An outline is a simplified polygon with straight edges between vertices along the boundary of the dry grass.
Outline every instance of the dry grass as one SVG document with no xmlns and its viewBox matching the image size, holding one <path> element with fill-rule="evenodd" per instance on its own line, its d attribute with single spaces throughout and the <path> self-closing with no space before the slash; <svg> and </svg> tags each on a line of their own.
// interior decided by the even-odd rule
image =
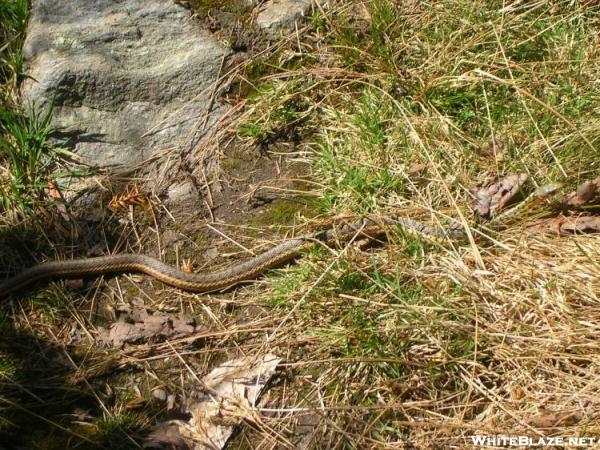
<svg viewBox="0 0 600 450">
<path fill-rule="evenodd" d="M 272 352 L 284 358 L 282 372 L 261 401 L 261 418 L 246 422 L 229 446 L 240 448 L 470 448 L 472 434 L 584 437 L 598 437 L 599 316 L 598 236 L 555 237 L 523 233 L 523 224 L 535 218 L 577 213 L 597 214 L 597 204 L 584 211 L 562 211 L 555 200 L 583 181 L 598 176 L 600 81 L 597 6 L 566 2 L 390 2 L 379 0 L 372 2 L 348 2 L 314 14 L 301 41 L 295 38 L 247 68 L 247 81 L 255 86 L 237 123 L 240 137 L 269 151 L 275 143 L 302 137 L 288 157 L 311 165 L 317 218 L 296 217 L 304 228 L 319 227 L 335 216 L 370 214 L 410 216 L 442 227 L 455 220 L 472 233 L 471 242 L 433 243 L 390 228 L 385 242 L 365 249 L 354 245 L 311 251 L 295 265 L 273 273 L 255 284 L 226 295 L 197 296 L 163 288 L 147 279 L 116 278 L 75 292 L 54 287 L 4 309 L 5 363 L 0 369 L 3 379 L 1 425 L 10 430 L 9 419 L 22 423 L 39 411 L 55 438 L 35 437 L 48 449 L 85 439 L 113 448 L 133 448 L 151 424 L 165 417 L 164 405 L 151 400 L 151 391 L 158 386 L 183 398 L 196 389 L 190 369 L 202 375 L 226 358 Z M 199 345 L 181 341 L 108 352 L 96 345 L 97 326 L 112 319 L 112 307 L 138 297 L 158 310 L 188 312 L 210 328 Z M 165 254 L 162 237 L 173 222 L 157 223 L 149 212 L 136 208 L 122 218 L 116 234 L 107 238 L 108 247 L 152 251 L 178 263 L 207 247 L 188 231 L 178 236 L 187 254 Z M 519 207 L 491 222 L 478 221 L 468 207 L 469 189 L 490 176 L 514 171 L 528 172 L 531 180 Z M 271 242 L 251 226 L 223 228 L 244 246 L 257 250 Z M 550 183 L 560 186 L 554 195 L 534 197 L 531 192 Z M 219 253 L 240 251 L 222 237 Z M 88 416 L 69 416 L 83 404 Z M 56 369 L 51 378 L 44 370 L 51 361 Z M 70 342 L 73 332 L 84 334 L 81 340 Z M 36 358 L 21 358 L 27 348 Z"/>
</svg>

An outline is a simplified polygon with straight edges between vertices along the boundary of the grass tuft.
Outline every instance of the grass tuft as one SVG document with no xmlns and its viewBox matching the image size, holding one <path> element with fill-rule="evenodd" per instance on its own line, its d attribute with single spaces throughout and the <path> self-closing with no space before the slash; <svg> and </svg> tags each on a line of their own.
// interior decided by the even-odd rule
<svg viewBox="0 0 600 450">
<path fill-rule="evenodd" d="M 21 53 L 22 44 L 24 40 L 26 26 L 29 15 L 28 0 L 0 0 L 0 46 L 0 85 L 5 85 L 9 89 L 3 89 L 0 95 L 0 100 L 4 106 L 8 100 L 15 97 L 10 97 L 18 84 L 24 78 L 23 65 L 23 59 Z"/>
<path fill-rule="evenodd" d="M 45 113 L 41 114 L 32 110 L 28 116 L 12 111 L 4 112 L 0 117 L 0 155 L 6 162 L 7 175 L 0 189 L 2 200 L 3 211 L 7 214 L 18 211 L 30 212 L 35 201 L 39 199 L 40 190 L 48 187 L 48 179 L 51 174 L 51 170 L 61 152 L 59 148 L 50 145 L 48 141 L 53 130 L 50 124 L 53 108 L 49 108 Z"/>
</svg>

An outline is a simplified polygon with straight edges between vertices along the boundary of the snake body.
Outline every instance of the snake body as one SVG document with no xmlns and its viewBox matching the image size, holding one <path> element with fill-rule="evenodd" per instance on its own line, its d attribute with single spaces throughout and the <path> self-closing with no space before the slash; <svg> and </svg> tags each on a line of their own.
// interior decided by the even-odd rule
<svg viewBox="0 0 600 450">
<path fill-rule="evenodd" d="M 166 284 L 191 292 L 207 292 L 220 290 L 257 277 L 265 271 L 289 260 L 316 242 L 326 243 L 348 239 L 359 234 L 367 235 L 382 231 L 382 225 L 396 225 L 411 233 L 415 233 L 435 239 L 455 239 L 462 235 L 460 231 L 430 226 L 412 219 L 401 218 L 397 219 L 366 219 L 309 235 L 284 241 L 263 253 L 243 262 L 222 270 L 207 274 L 186 272 L 147 255 L 131 254 L 121 254 L 64 261 L 53 261 L 42 263 L 26 269 L 0 284 L 0 298 L 5 298 L 18 291 L 42 280 L 79 277 L 94 275 L 138 272 L 149 275 Z"/>
</svg>

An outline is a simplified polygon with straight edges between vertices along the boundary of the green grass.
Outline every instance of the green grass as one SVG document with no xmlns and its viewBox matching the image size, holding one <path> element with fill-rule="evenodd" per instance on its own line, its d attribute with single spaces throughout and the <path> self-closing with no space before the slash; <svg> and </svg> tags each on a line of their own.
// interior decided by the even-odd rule
<svg viewBox="0 0 600 450">
<path fill-rule="evenodd" d="M 213 17 L 217 13 L 227 13 L 235 16 L 236 20 L 248 20 L 248 16 L 251 11 L 250 5 L 248 3 L 238 0 L 230 0 L 223 2 L 212 0 L 191 0 L 189 3 L 191 8 L 198 14 L 200 18 L 204 19 L 208 17 L 211 12 Z"/>
<path fill-rule="evenodd" d="M 598 166 L 595 150 L 598 140 L 597 114 L 600 92 L 597 84 L 598 64 L 580 62 L 594 57 L 589 51 L 595 47 L 589 29 L 594 20 L 593 9 L 543 6 L 538 10 L 507 16 L 492 6 L 486 7 L 470 2 L 444 3 L 423 17 L 419 26 L 409 26 L 410 14 L 385 1 L 366 2 L 368 24 L 352 14 L 341 15 L 332 22 L 317 18 L 316 32 L 323 34 L 322 26 L 334 23 L 325 36 L 319 59 L 296 70 L 288 69 L 284 82 L 268 82 L 269 93 L 286 92 L 288 98 L 305 93 L 306 100 L 323 88 L 324 79 L 299 88 L 299 82 L 309 70 L 324 66 L 363 73 L 365 77 L 353 83 L 328 79 L 329 99 L 303 124 L 310 130 L 325 129 L 316 149 L 315 174 L 327 182 L 322 197 L 325 211 L 374 211 L 391 194 L 405 196 L 411 187 L 407 185 L 406 170 L 415 163 L 429 165 L 435 159 L 440 176 L 447 177 L 451 191 L 464 190 L 472 173 L 499 172 L 512 170 L 528 172 L 536 185 L 560 182 L 571 187 Z M 268 114 L 257 114 L 267 108 L 273 109 L 274 97 L 262 94 L 241 128 L 242 133 L 260 142 L 277 121 Z M 481 149 L 494 138 L 501 140 L 506 147 L 501 163 L 492 165 Z M 545 165 L 536 164 L 542 158 Z"/>
<path fill-rule="evenodd" d="M 6 163 L 7 173 L 0 188 L 3 211 L 8 215 L 15 211 L 29 212 L 37 199 L 38 200 L 41 189 L 48 188 L 48 179 L 52 173 L 52 169 L 62 151 L 58 148 L 49 144 L 48 140 L 53 130 L 50 124 L 53 108 L 49 108 L 45 113 L 41 114 L 31 110 L 27 116 L 19 112 L 4 112 L 0 117 L 0 155 Z"/>
<path fill-rule="evenodd" d="M 23 59 L 21 53 L 21 47 L 24 39 L 25 31 L 29 13 L 27 0 L 1 0 L 0 5 L 0 50 L 0 84 L 15 89 L 24 76 L 23 67 Z M 3 106 L 10 99 L 7 97 L 12 91 L 3 89 L 0 98 Z"/>
<path fill-rule="evenodd" d="M 26 26 L 29 15 L 29 3 L 25 0 L 0 0 L 0 42 L 4 42 L 0 48 L 0 185 L 1 214 L 5 218 L 32 217 L 35 205 L 40 204 L 42 189 L 49 189 L 49 181 L 54 181 L 62 174 L 58 172 L 59 162 L 67 153 L 55 143 L 49 143 L 54 130 L 50 124 L 53 111 L 53 104 L 41 110 L 29 105 L 24 109 L 17 103 L 17 89 L 25 77 L 21 49 L 24 41 Z M 69 175 L 76 175 L 75 171 L 66 169 Z"/>
</svg>

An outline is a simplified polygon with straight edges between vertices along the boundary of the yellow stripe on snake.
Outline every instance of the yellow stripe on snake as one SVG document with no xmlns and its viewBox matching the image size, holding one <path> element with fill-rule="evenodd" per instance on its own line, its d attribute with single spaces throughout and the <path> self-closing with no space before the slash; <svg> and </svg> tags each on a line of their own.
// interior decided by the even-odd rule
<svg viewBox="0 0 600 450">
<path fill-rule="evenodd" d="M 403 218 L 391 219 L 367 219 L 308 235 L 287 240 L 265 252 L 248 260 L 217 272 L 205 274 L 185 272 L 146 255 L 124 254 L 78 259 L 67 261 L 54 261 L 42 263 L 26 269 L 0 284 L 0 298 L 5 298 L 42 280 L 79 277 L 94 275 L 138 272 L 149 275 L 168 285 L 192 292 L 211 292 L 231 287 L 241 282 L 253 279 L 267 270 L 283 263 L 298 255 L 300 251 L 318 242 L 327 243 L 348 239 L 361 234 L 380 233 L 384 226 L 398 226 L 410 233 L 422 235 L 435 240 L 448 239 L 454 240 L 464 238 L 462 230 L 434 227 L 412 219 Z"/>
</svg>

